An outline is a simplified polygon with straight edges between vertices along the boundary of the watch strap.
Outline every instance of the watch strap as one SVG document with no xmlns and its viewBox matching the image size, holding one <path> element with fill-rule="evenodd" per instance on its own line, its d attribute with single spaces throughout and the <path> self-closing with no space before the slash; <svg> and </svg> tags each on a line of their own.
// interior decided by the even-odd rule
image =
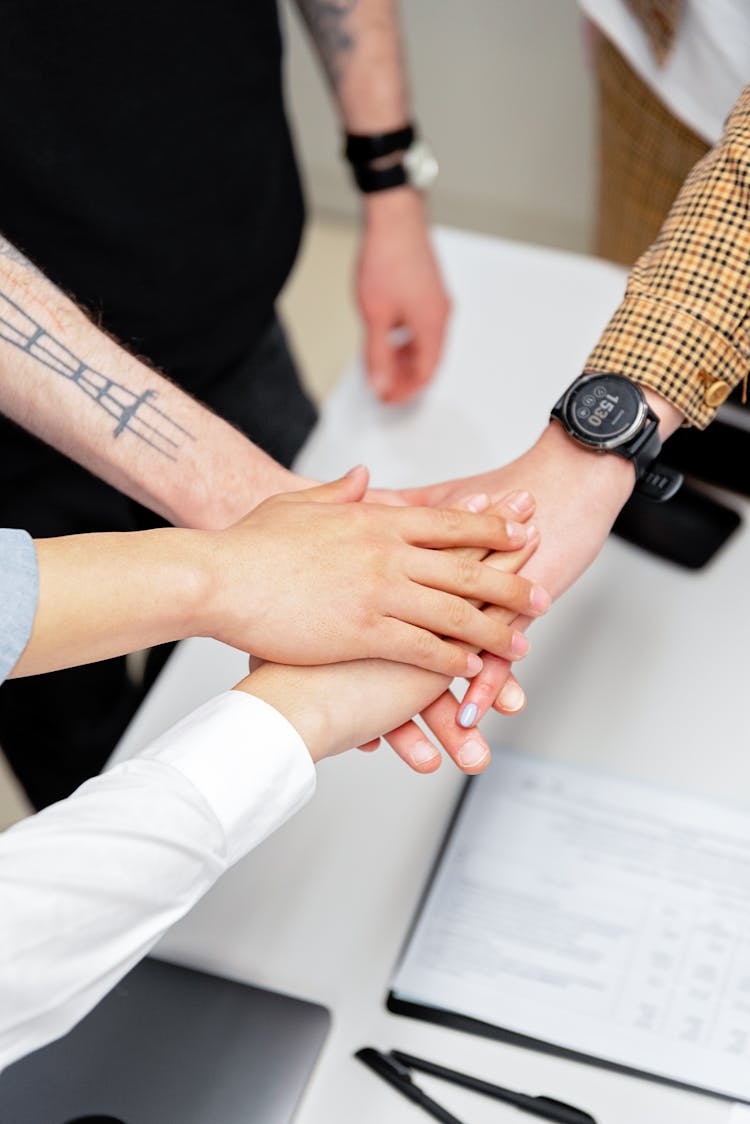
<svg viewBox="0 0 750 1124">
<path fill-rule="evenodd" d="M 365 135 L 361 134 L 346 134 L 344 153 L 346 158 L 352 166 L 366 165 L 395 153 L 406 151 L 416 139 L 416 130 L 414 125 L 410 123 L 402 128 L 385 133 Z"/>
<path fill-rule="evenodd" d="M 391 167 L 378 169 L 362 165 L 353 165 L 353 175 L 360 190 L 367 194 L 408 184 L 408 178 L 404 165 L 400 163 Z"/>
</svg>

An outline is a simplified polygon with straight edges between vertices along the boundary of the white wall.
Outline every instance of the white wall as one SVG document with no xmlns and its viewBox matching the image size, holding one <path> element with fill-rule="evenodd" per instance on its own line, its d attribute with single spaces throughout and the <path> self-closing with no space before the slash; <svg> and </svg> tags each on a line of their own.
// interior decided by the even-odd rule
<svg viewBox="0 0 750 1124">
<path fill-rule="evenodd" d="M 441 176 L 433 194 L 433 214 L 440 221 L 522 239 L 577 249 L 587 249 L 593 196 L 593 89 L 584 51 L 581 20 L 575 0 L 401 0 L 418 119 L 440 158 Z M 297 14 L 288 15 L 288 82 L 300 153 L 307 178 L 310 201 L 317 210 L 339 215 L 353 215 L 357 204 L 339 153 L 338 126 Z"/>
</svg>

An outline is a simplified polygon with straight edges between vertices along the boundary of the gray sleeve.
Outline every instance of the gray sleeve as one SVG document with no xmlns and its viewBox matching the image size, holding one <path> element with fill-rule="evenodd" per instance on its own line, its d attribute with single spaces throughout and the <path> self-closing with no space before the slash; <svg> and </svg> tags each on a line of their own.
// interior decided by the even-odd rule
<svg viewBox="0 0 750 1124">
<path fill-rule="evenodd" d="M 30 637 L 38 599 L 38 574 L 37 557 L 33 541 L 26 531 L 0 528 L 0 684 L 5 679 L 15 666 Z"/>
</svg>

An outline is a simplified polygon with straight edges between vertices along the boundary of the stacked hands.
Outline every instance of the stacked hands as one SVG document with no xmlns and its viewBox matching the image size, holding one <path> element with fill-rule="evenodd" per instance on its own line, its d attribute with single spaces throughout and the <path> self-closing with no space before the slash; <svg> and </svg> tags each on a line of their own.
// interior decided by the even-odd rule
<svg viewBox="0 0 750 1124">
<path fill-rule="evenodd" d="M 457 507 L 393 506 L 357 502 L 366 498 L 367 470 L 359 467 L 334 484 L 271 498 L 234 528 L 214 535 L 267 535 L 275 550 L 256 549 L 255 556 L 267 559 L 269 568 L 255 588 L 268 591 L 262 616 L 246 623 L 221 596 L 235 586 L 230 575 L 209 600 L 212 616 L 227 620 L 219 638 L 244 648 L 253 634 L 256 670 L 237 687 L 270 703 L 295 725 L 316 760 L 356 745 L 374 750 L 385 731 L 395 751 L 418 773 L 438 769 L 442 755 L 410 719 L 415 713 L 434 706 L 433 728 L 458 767 L 470 774 L 486 768 L 490 751 L 478 732 L 455 725 L 455 697 L 447 690 L 453 677 L 477 678 L 492 658 L 504 669 L 527 653 L 529 645 L 521 626 L 546 612 L 552 599 L 541 585 L 516 573 L 535 553 L 541 536 L 530 520 L 536 506 L 530 493 L 518 489 L 497 500 L 482 491 L 457 501 Z M 511 675 L 499 705 L 508 714 L 523 708 L 524 694 Z M 452 704 L 450 734 L 440 728 Z"/>
<path fill-rule="evenodd" d="M 281 648 L 270 642 L 273 616 L 284 629 L 277 605 L 270 603 L 261 645 L 251 650 L 270 660 L 352 661 L 311 669 L 262 667 L 237 687 L 267 699 L 296 725 L 316 759 L 352 746 L 374 749 L 383 735 L 396 753 L 416 771 L 426 773 L 438 769 L 442 756 L 412 718 L 417 713 L 453 761 L 466 773 L 480 772 L 488 765 L 491 752 L 475 726 L 491 706 L 505 716 L 520 712 L 526 702 L 511 667 L 529 648 L 523 631 L 584 572 L 597 555 L 634 484 L 633 466 L 619 457 L 598 457 L 574 445 L 557 425 L 549 425 L 534 445 L 516 460 L 486 474 L 399 493 L 365 493 L 366 472 L 363 468 L 331 486 L 271 499 L 248 518 L 278 518 L 279 507 L 287 505 L 286 518 L 304 522 L 307 553 L 299 555 L 300 575 L 313 589 L 299 613 L 300 629 Z M 469 689 L 460 705 L 449 689 L 451 676 L 469 677 Z M 376 494 L 389 504 L 416 505 L 398 508 L 351 503 Z M 320 509 L 320 500 L 345 500 L 350 506 Z M 281 594 L 288 599 L 297 591 L 287 587 Z"/>
</svg>

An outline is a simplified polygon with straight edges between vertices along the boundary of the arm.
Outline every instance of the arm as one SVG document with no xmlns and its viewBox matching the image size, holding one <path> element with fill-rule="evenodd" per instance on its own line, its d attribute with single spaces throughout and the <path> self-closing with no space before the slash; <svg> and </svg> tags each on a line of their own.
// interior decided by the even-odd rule
<svg viewBox="0 0 750 1124">
<path fill-rule="evenodd" d="M 523 528 L 479 511 L 489 501 L 477 497 L 471 511 L 447 513 L 429 509 L 390 508 L 355 503 L 364 496 L 368 472 L 359 468 L 333 484 L 267 500 L 231 529 L 215 532 L 167 528 L 139 533 L 80 535 L 36 542 L 36 560 L 29 540 L 9 544 L 8 562 L 0 552 L 0 635 L 19 632 L 15 622 L 4 618 L 23 604 L 23 616 L 34 620 L 31 634 L 24 621 L 5 665 L 17 676 L 36 674 L 195 635 L 209 635 L 264 658 L 307 665 L 385 655 L 449 675 L 475 674 L 482 662 L 439 634 L 447 631 L 454 639 L 509 656 L 513 639 L 505 622 L 493 622 L 466 601 L 467 597 L 528 611 L 544 612 L 547 600 L 522 579 L 480 564 L 472 568 L 437 548 L 469 543 L 482 549 L 517 548 L 525 539 Z M 21 598 L 24 579 L 34 579 L 30 595 Z M 34 614 L 37 558 L 39 574 L 38 604 Z M 25 568 L 11 564 L 16 556 Z"/>
<path fill-rule="evenodd" d="M 133 759 L 86 783 L 72 796 L 4 832 L 0 846 L 0 1069 L 70 1029 L 231 866 L 308 800 L 314 788 L 314 763 L 403 721 L 446 687 L 445 677 L 384 660 L 361 660 L 326 667 L 298 668 L 266 664 L 225 695 L 206 704 Z M 465 772 L 480 772 L 489 762 L 489 750 L 478 734 L 456 759 Z M 410 762 L 418 772 L 431 772 L 440 764 L 437 750 L 423 739 Z M 522 551 L 505 555 L 504 566 L 512 573 L 534 548 L 530 543 Z"/>
<path fill-rule="evenodd" d="M 175 524 L 218 528 L 229 524 L 271 494 L 300 487 L 306 483 L 284 469 L 222 419 L 134 357 L 92 324 L 85 314 L 0 236 L 0 410 L 20 425 Z"/>
<path fill-rule="evenodd" d="M 386 401 L 406 401 L 431 379 L 441 352 L 450 304 L 431 246 L 424 198 L 409 186 L 363 195 L 364 229 L 357 274 L 358 301 L 367 328 L 366 355 L 368 377 L 375 392 Z M 396 0 L 297 0 L 328 78 L 345 132 L 368 135 L 394 131 L 411 120 L 410 100 Z M 392 331 L 405 328 L 408 339 L 394 344 Z"/>
</svg>

